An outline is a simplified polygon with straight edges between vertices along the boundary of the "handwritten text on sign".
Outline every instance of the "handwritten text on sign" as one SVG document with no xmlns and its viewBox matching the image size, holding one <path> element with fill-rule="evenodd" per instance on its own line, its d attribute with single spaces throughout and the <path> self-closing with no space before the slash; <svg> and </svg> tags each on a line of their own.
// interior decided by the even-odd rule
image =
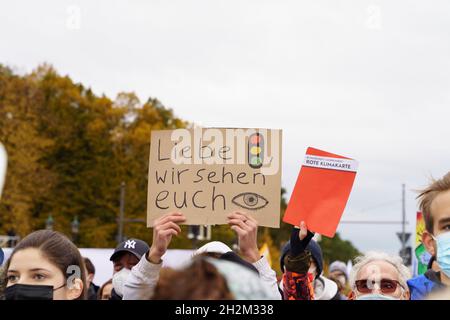
<svg viewBox="0 0 450 320">
<path fill-rule="evenodd" d="M 154 219 L 167 212 L 176 211 L 183 212 L 187 218 L 187 224 L 225 224 L 227 214 L 235 210 L 245 211 L 253 215 L 262 226 L 279 227 L 281 175 L 281 130 L 251 129 L 177 129 L 179 130 L 152 131 L 149 172 L 148 205 L 148 226 L 151 226 Z"/>
</svg>

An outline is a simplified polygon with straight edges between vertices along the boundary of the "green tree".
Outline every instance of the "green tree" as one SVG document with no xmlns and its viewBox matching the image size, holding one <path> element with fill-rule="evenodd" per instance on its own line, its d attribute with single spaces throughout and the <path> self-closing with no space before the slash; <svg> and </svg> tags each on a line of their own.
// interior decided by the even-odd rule
<svg viewBox="0 0 450 320">
<path fill-rule="evenodd" d="M 115 245 L 117 230 L 117 218 L 119 210 L 119 194 L 122 181 L 126 183 L 126 217 L 145 219 L 149 146 L 151 130 L 180 128 L 188 125 L 174 116 L 173 111 L 164 107 L 157 99 L 150 98 L 143 105 L 134 93 L 120 93 L 114 101 L 105 96 L 96 96 L 90 89 L 75 83 L 67 76 L 60 76 L 50 65 L 41 65 L 29 75 L 19 76 L 6 67 L 0 67 L 0 139 L 5 145 L 9 154 L 9 166 L 4 196 L 0 208 L 0 232 L 5 233 L 12 227 L 22 237 L 33 230 L 45 227 L 45 219 L 51 214 L 55 222 L 54 228 L 70 236 L 70 223 L 77 216 L 80 222 L 79 246 L 110 247 Z M 125 225 L 125 235 L 139 237 L 149 241 L 152 235 L 144 224 L 129 223 Z"/>
<path fill-rule="evenodd" d="M 3 232 L 13 231 L 23 236 L 35 228 L 40 223 L 35 218 L 36 209 L 35 200 L 43 194 L 46 194 L 53 183 L 54 177 L 40 161 L 45 153 L 52 146 L 52 141 L 39 135 L 38 126 L 38 119 L 35 108 L 40 98 L 36 86 L 29 79 L 15 75 L 11 69 L 0 65 L 0 139 L 8 151 L 9 162 L 4 193 L 0 205 L 0 227 Z"/>
<path fill-rule="evenodd" d="M 353 259 L 362 253 L 355 247 L 353 245 L 350 241 L 342 239 L 339 233 L 336 233 L 333 238 L 322 237 L 320 243 L 323 252 L 324 260 L 325 264 L 329 264 L 334 261 L 338 260 L 346 262 Z"/>
</svg>

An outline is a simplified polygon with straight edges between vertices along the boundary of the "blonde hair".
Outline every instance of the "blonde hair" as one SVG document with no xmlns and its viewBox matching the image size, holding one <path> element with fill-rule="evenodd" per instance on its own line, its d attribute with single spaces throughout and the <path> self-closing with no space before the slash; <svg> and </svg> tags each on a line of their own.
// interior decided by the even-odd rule
<svg viewBox="0 0 450 320">
<path fill-rule="evenodd" d="M 439 180 L 432 179 L 428 187 L 420 191 L 418 196 L 420 209 L 424 217 L 426 230 L 431 233 L 433 233 L 433 229 L 434 221 L 431 211 L 431 205 L 436 196 L 443 192 L 450 190 L 450 172 L 449 172 Z"/>
</svg>

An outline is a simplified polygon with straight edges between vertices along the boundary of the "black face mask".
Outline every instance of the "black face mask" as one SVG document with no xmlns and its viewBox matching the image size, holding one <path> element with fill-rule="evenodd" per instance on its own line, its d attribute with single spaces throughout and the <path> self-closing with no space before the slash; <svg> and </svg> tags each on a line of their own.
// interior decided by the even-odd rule
<svg viewBox="0 0 450 320">
<path fill-rule="evenodd" d="M 5 300 L 53 300 L 53 292 L 65 286 L 65 285 L 55 289 L 51 286 L 43 285 L 34 285 L 18 284 L 10 286 L 5 289 Z"/>
</svg>

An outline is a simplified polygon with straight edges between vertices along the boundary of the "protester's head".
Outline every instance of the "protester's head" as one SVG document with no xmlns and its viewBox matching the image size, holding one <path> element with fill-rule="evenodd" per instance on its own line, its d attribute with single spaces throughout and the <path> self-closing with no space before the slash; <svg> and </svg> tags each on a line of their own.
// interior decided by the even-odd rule
<svg viewBox="0 0 450 320">
<path fill-rule="evenodd" d="M 271 290 L 260 278 L 257 272 L 245 265 L 232 261 L 202 256 L 198 256 L 191 260 L 190 265 L 181 270 L 166 270 L 166 272 L 161 274 L 160 280 L 157 285 L 153 299 L 186 300 L 229 300 L 233 299 L 240 300 L 269 299 L 275 299 Z"/>
<path fill-rule="evenodd" d="M 89 287 L 93 281 L 95 274 L 95 267 L 89 258 L 84 257 L 83 259 L 86 267 L 86 278 L 87 286 Z"/>
<path fill-rule="evenodd" d="M 58 232 L 47 230 L 40 230 L 32 233 L 19 242 L 13 251 L 5 266 L 5 280 L 6 285 L 5 294 L 5 299 L 41 299 L 72 300 L 85 299 L 87 289 L 86 284 L 85 265 L 77 247 L 65 236 Z"/>
<path fill-rule="evenodd" d="M 331 281 L 333 281 L 337 286 L 337 291 L 342 294 L 343 294 L 346 288 L 342 283 L 341 281 L 342 280 L 337 277 L 333 275 L 329 275 L 327 278 Z"/>
<path fill-rule="evenodd" d="M 420 192 L 418 197 L 420 202 L 419 205 L 424 217 L 426 230 L 423 232 L 422 239 L 424 244 L 431 255 L 436 257 L 437 262 L 441 269 L 447 277 L 450 277 L 450 171 L 442 178 L 438 180 L 433 180 L 429 186 Z"/>
<path fill-rule="evenodd" d="M 146 242 L 138 239 L 129 239 L 121 243 L 116 247 L 114 252 L 110 258 L 113 263 L 114 269 L 113 273 L 116 273 L 120 271 L 125 268 L 126 269 L 131 270 L 139 261 L 148 251 L 149 247 Z"/>
<path fill-rule="evenodd" d="M 407 285 L 407 281 L 411 276 L 409 269 L 403 263 L 402 259 L 398 256 L 394 256 L 381 252 L 368 252 L 366 255 L 356 258 L 356 263 L 351 270 L 349 280 L 352 291 L 351 298 L 359 300 L 377 299 L 396 300 L 408 300 L 410 296 L 409 289 Z"/>
<path fill-rule="evenodd" d="M 178 270 L 166 269 L 162 272 L 154 293 L 153 299 L 158 300 L 230 300 L 235 299 L 228 287 L 225 277 L 218 271 L 216 267 L 202 258 L 198 257 L 193 259 L 191 264 L 186 268 L 182 270 Z"/>
<path fill-rule="evenodd" d="M 112 295 L 116 298 L 116 295 L 122 298 L 123 294 L 124 286 L 128 277 L 131 272 L 131 270 L 149 250 L 149 246 L 144 241 L 137 239 L 129 239 L 119 244 L 116 248 L 110 259 L 113 263 L 113 277 L 112 281 L 114 290 Z"/>
<path fill-rule="evenodd" d="M 323 269 L 323 257 L 321 248 L 319 244 L 314 240 L 310 240 L 309 244 L 307 245 L 306 250 L 311 253 L 311 263 L 308 272 L 312 274 L 316 280 L 322 273 Z M 286 256 L 290 251 L 291 248 L 289 240 L 282 249 L 280 260 L 280 268 L 284 273 L 284 260 Z"/>
<path fill-rule="evenodd" d="M 112 289 L 113 289 L 112 279 L 110 279 L 101 286 L 97 294 L 98 294 L 97 299 L 100 300 L 110 300 L 111 298 Z"/>
<path fill-rule="evenodd" d="M 347 284 L 348 280 L 348 276 L 347 267 L 345 263 L 341 261 L 335 261 L 329 265 L 329 278 L 337 282 L 338 286 L 341 290 L 345 288 Z"/>
<path fill-rule="evenodd" d="M 208 243 L 196 250 L 193 254 L 192 258 L 201 257 L 199 256 L 216 258 L 220 260 L 225 260 L 239 264 L 253 271 L 258 272 L 256 268 L 250 263 L 243 259 L 238 255 L 234 252 L 225 244 L 219 241 L 213 241 Z"/>
<path fill-rule="evenodd" d="M 198 249 L 193 253 L 193 256 L 196 256 L 204 254 L 208 255 L 212 255 L 217 254 L 215 255 L 220 255 L 224 254 L 228 252 L 232 252 L 232 249 L 228 246 L 222 242 L 218 241 L 212 241 L 207 243 Z"/>
</svg>

